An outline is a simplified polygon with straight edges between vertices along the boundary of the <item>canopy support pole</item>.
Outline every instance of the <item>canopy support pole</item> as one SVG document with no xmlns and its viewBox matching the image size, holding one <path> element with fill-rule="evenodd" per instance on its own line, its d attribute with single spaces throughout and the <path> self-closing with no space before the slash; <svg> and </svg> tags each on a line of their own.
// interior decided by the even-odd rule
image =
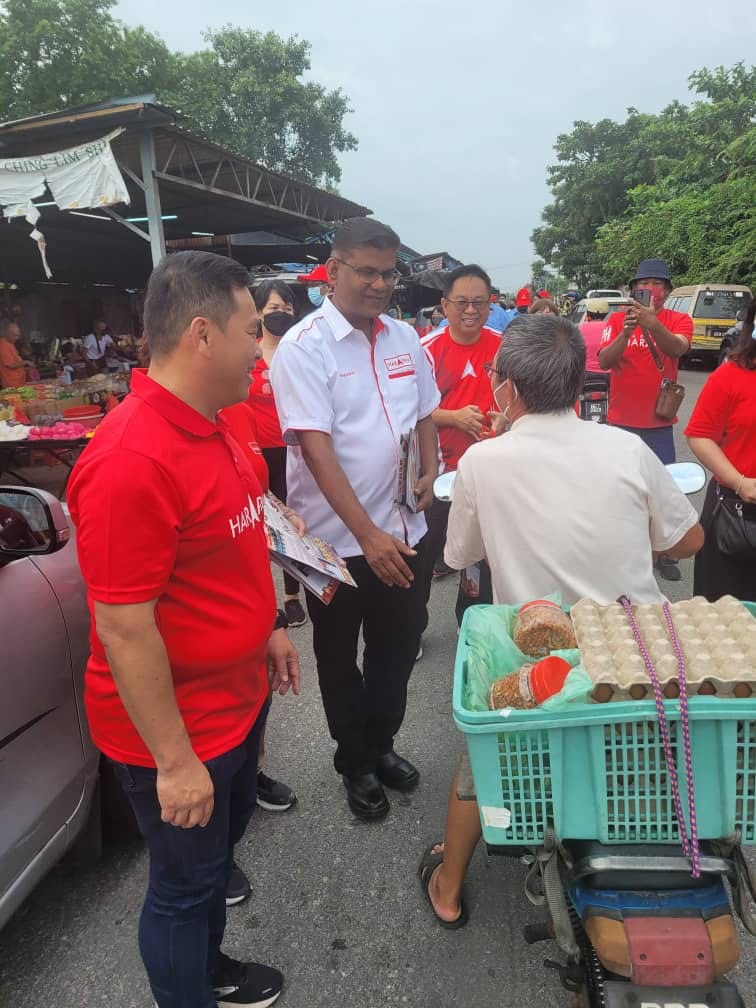
<svg viewBox="0 0 756 1008">
<path fill-rule="evenodd" d="M 158 180 L 156 176 L 157 168 L 153 133 L 149 129 L 140 134 L 139 139 L 142 177 L 144 189 L 153 267 L 157 265 L 164 256 L 166 251 Z"/>
</svg>

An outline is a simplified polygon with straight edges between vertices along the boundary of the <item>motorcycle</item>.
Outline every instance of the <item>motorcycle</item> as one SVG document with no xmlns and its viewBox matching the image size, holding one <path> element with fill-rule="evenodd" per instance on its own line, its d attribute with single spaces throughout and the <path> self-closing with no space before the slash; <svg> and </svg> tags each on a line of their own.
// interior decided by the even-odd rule
<svg viewBox="0 0 756 1008">
<path fill-rule="evenodd" d="M 585 745 L 584 764 L 600 763 L 599 778 L 606 776 L 606 801 L 643 839 L 633 843 L 611 843 L 557 836 L 553 824 L 546 820 L 539 845 L 494 842 L 506 820 L 495 821 L 495 815 L 508 811 L 487 806 L 488 800 L 502 802 L 502 782 L 514 779 L 518 814 L 539 821 L 540 809 L 551 804 L 557 777 L 568 770 L 554 766 L 546 729 L 493 737 L 494 781 L 475 782 L 475 794 L 458 793 L 458 797 L 479 800 L 488 854 L 516 857 L 528 868 L 525 889 L 530 902 L 548 911 L 544 921 L 524 927 L 525 942 L 557 941 L 563 960 L 545 959 L 544 966 L 556 970 L 564 988 L 573 995 L 572 1008 L 746 1008 L 742 996 L 725 976 L 737 964 L 740 953 L 733 910 L 725 884 L 730 886 L 734 907 L 748 931 L 756 936 L 756 872 L 745 860 L 738 835 L 701 842 L 695 853 L 677 851 L 671 843 L 655 842 L 654 829 L 643 822 L 644 814 L 655 823 L 672 803 L 659 783 L 664 759 L 656 722 L 642 719 L 634 712 L 613 718 L 606 709 L 585 716 L 586 725 L 572 729 L 581 736 L 564 737 L 562 756 L 575 771 L 576 750 Z M 756 776 L 756 713 L 751 702 L 738 716 L 737 786 L 741 808 L 752 802 Z M 687 495 L 702 490 L 706 473 L 694 462 L 666 466 L 679 488 Z M 442 501 L 453 498 L 454 473 L 445 473 L 436 480 L 433 491 Z M 658 788 L 652 799 L 637 797 L 643 783 Z M 466 645 L 461 634 L 458 666 Z M 470 735 L 480 747 L 482 735 Z M 744 732 L 754 745 L 743 744 Z M 600 814 L 608 820 L 608 806 Z"/>
<path fill-rule="evenodd" d="M 581 419 L 602 423 L 606 423 L 608 412 L 610 377 L 608 373 L 598 372 L 585 372 L 583 389 L 578 398 L 578 413 Z"/>
</svg>

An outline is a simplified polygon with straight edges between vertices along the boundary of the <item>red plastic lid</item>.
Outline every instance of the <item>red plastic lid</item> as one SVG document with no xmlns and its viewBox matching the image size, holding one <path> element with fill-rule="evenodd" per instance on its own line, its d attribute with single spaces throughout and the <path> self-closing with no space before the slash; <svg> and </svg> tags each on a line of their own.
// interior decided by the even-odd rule
<svg viewBox="0 0 756 1008">
<path fill-rule="evenodd" d="M 524 612 L 533 607 L 538 606 L 542 606 L 555 608 L 561 612 L 561 607 L 556 603 L 550 600 L 544 600 L 540 599 L 538 600 L 533 600 L 521 606 L 519 610 L 520 613 Z"/>
<path fill-rule="evenodd" d="M 572 666 L 564 659 L 554 654 L 541 660 L 532 666 L 529 677 L 530 689 L 534 700 L 539 704 L 560 691 Z"/>
</svg>

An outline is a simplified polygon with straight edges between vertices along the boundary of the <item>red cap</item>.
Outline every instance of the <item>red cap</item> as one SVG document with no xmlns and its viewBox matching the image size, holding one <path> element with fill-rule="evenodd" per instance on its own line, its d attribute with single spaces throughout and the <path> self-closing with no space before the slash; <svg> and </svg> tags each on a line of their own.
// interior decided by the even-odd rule
<svg viewBox="0 0 756 1008">
<path fill-rule="evenodd" d="M 544 290 L 539 291 L 537 296 L 540 298 L 548 299 L 552 299 L 548 291 L 544 289 Z"/>
<path fill-rule="evenodd" d="M 552 655 L 539 661 L 530 668 L 529 680 L 531 693 L 536 703 L 540 704 L 561 690 L 571 667 L 565 659 L 555 655 Z"/>
<path fill-rule="evenodd" d="M 320 264 L 313 269 L 310 273 L 297 276 L 298 281 L 305 283 L 316 283 L 320 284 L 329 283 L 330 281 L 324 264 Z"/>
<path fill-rule="evenodd" d="M 526 306 L 530 305 L 531 301 L 531 296 L 530 291 L 526 288 L 522 288 L 517 292 L 516 299 L 516 304 L 519 306 Z"/>
</svg>

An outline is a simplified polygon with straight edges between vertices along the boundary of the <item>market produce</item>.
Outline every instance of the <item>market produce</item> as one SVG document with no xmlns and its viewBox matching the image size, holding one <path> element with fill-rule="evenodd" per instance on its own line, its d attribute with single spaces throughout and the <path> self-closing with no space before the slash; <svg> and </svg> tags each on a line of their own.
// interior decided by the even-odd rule
<svg viewBox="0 0 756 1008">
<path fill-rule="evenodd" d="M 570 617 L 554 602 L 547 600 L 534 600 L 520 607 L 514 618 L 513 639 L 518 648 L 526 655 L 536 658 L 544 657 L 554 650 L 570 649 L 578 646 Z"/>
<path fill-rule="evenodd" d="M 493 710 L 506 708 L 531 709 L 560 691 L 570 670 L 569 662 L 558 656 L 550 656 L 532 665 L 526 663 L 517 671 L 494 681 L 490 687 L 488 700 L 489 708 Z"/>
<path fill-rule="evenodd" d="M 40 440 L 77 440 L 87 435 L 87 428 L 80 423 L 76 422 L 67 423 L 65 422 L 57 422 L 53 426 L 47 427 L 30 427 L 28 437 L 29 441 Z"/>
<path fill-rule="evenodd" d="M 756 620 L 740 602 L 731 596 L 726 596 L 713 603 L 699 597 L 670 605 L 670 613 L 681 645 L 689 694 L 746 697 L 756 692 Z M 572 609 L 571 615 L 581 654 L 581 662 L 595 684 L 593 699 L 599 702 L 650 698 L 653 694 L 645 664 L 629 622 L 620 605 L 603 606 L 583 598 Z M 660 604 L 644 604 L 632 607 L 636 621 L 666 697 L 672 699 L 679 695 L 678 663 Z"/>
</svg>

